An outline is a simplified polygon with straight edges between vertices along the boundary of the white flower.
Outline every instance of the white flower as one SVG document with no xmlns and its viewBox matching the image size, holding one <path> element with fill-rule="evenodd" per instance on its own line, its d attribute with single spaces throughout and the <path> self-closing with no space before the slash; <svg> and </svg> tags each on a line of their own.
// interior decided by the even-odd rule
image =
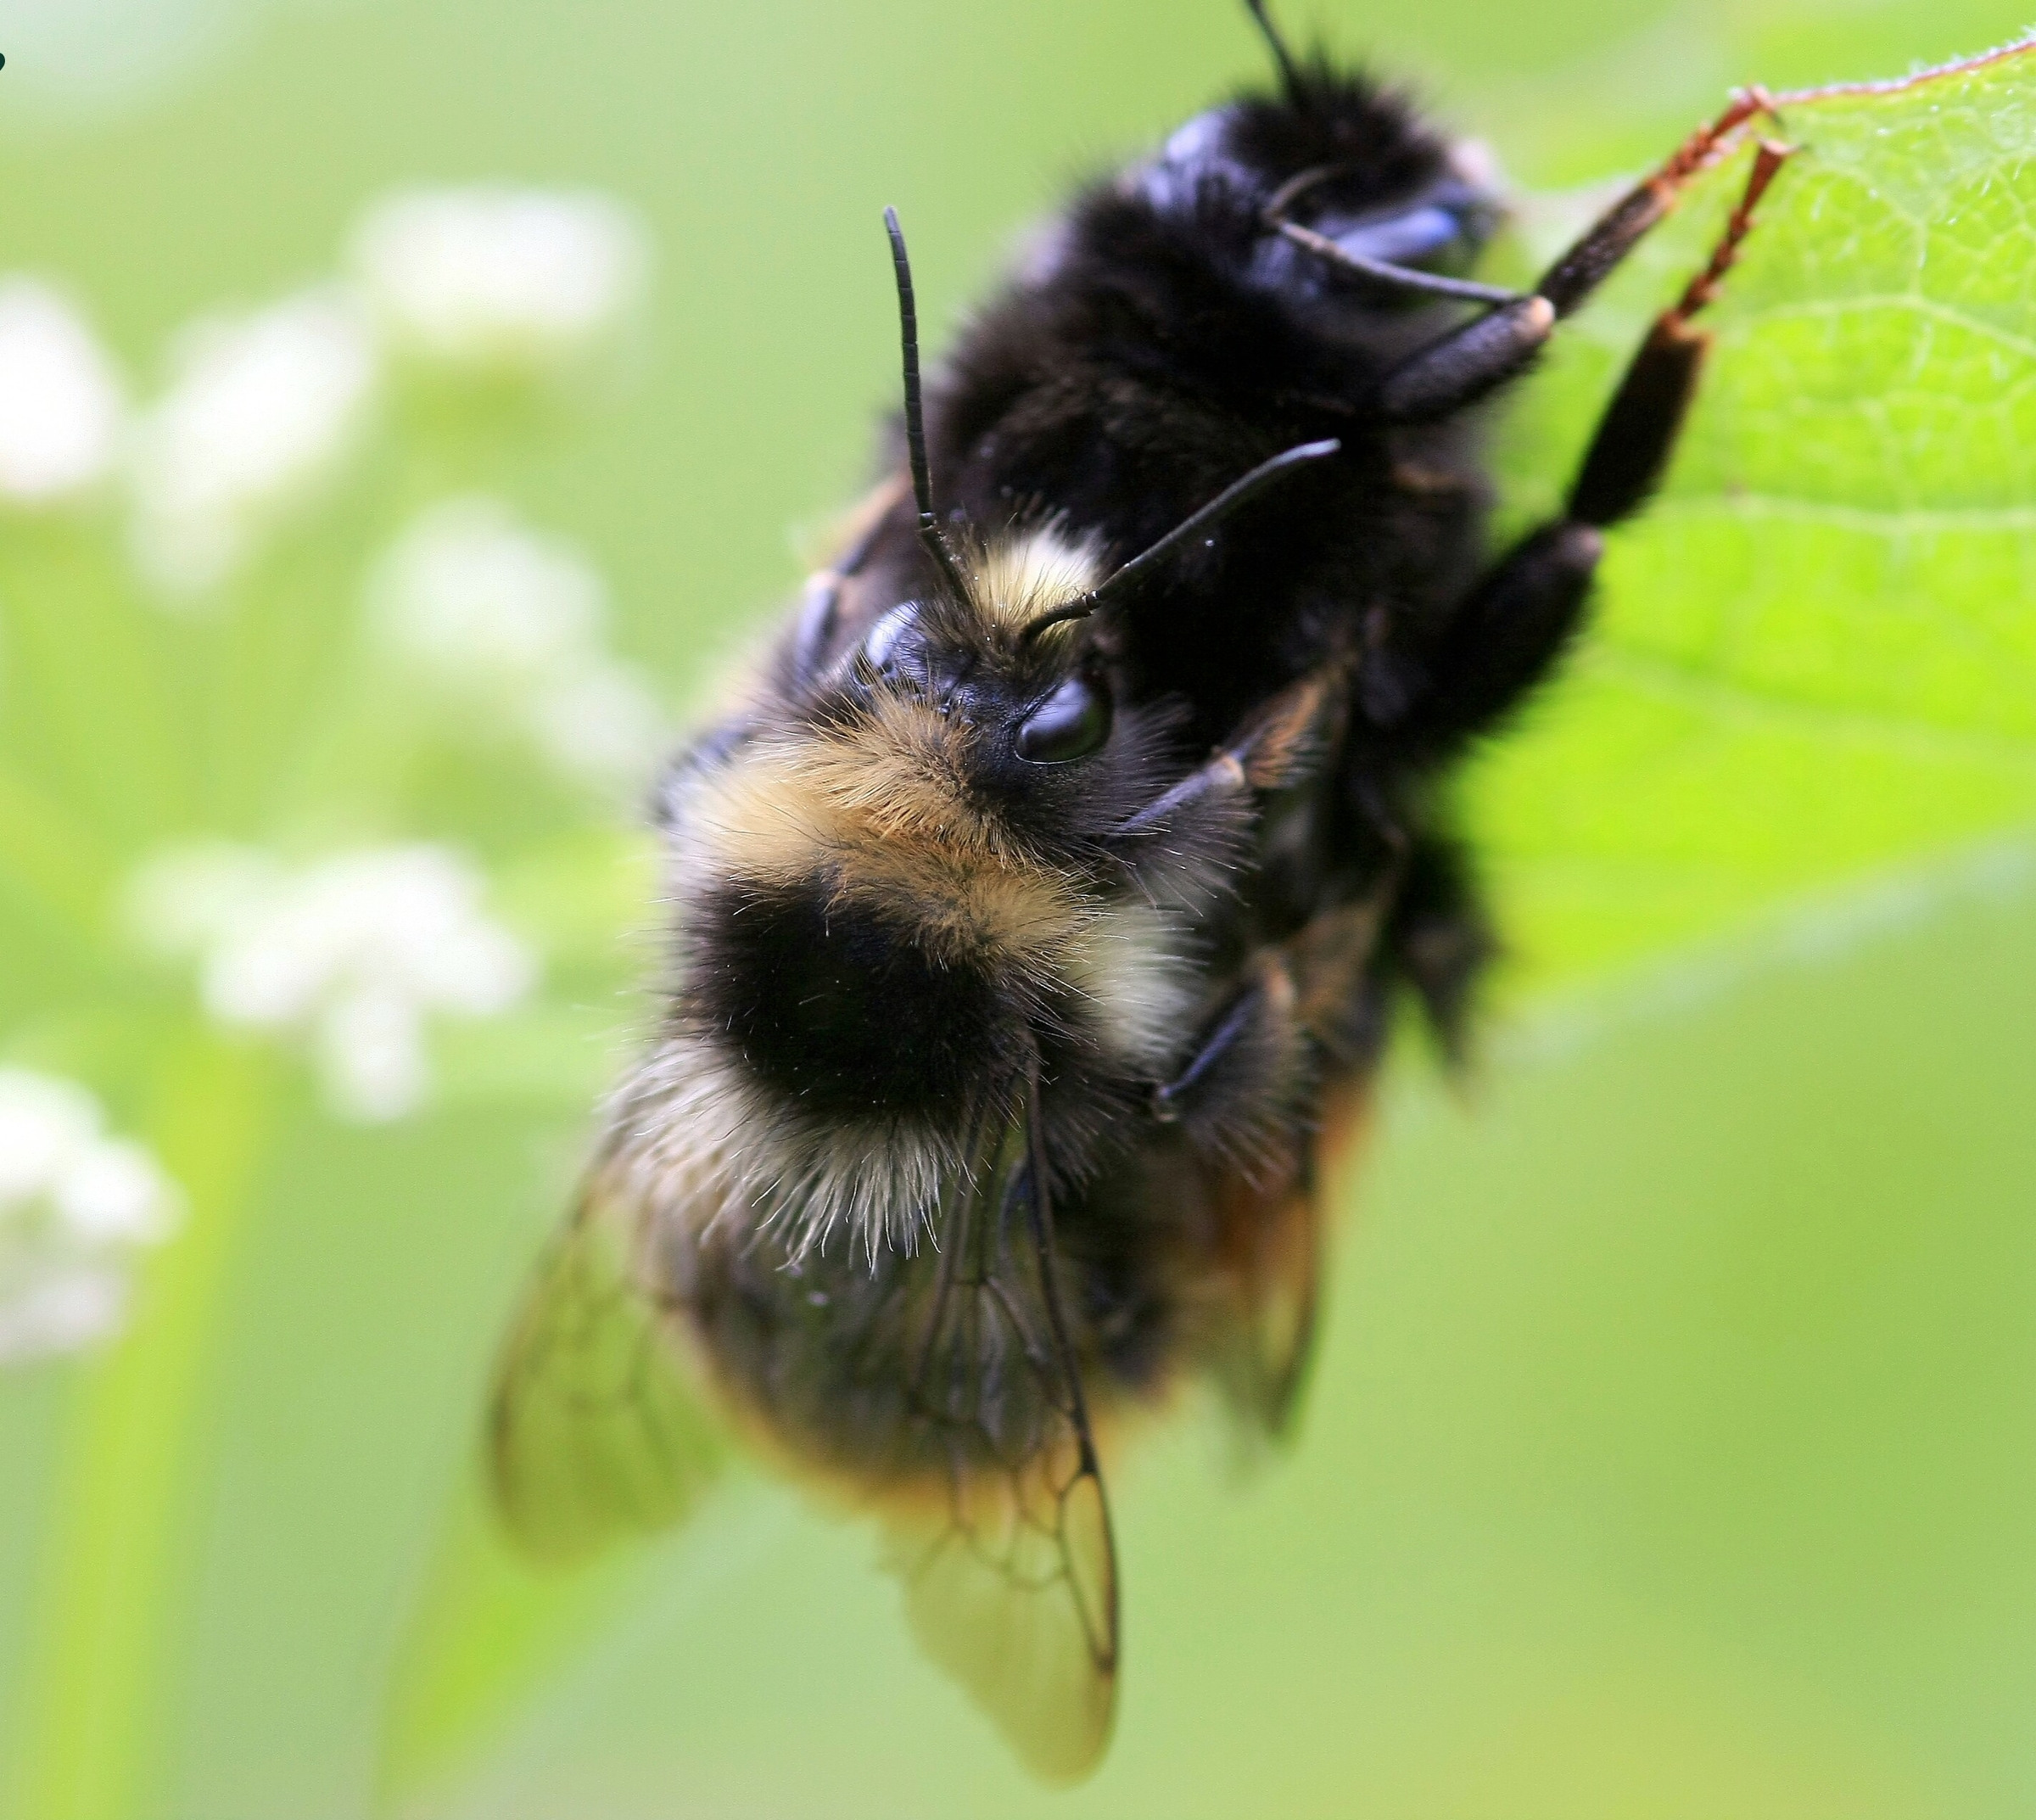
<svg viewBox="0 0 2036 1820">
<path fill-rule="evenodd" d="M 100 1108 L 89 1093 L 70 1084 L 13 1070 L 0 1071 L 0 1204 L 9 1204 L 42 1192 L 71 1167 L 95 1140 L 101 1121 Z"/>
<path fill-rule="evenodd" d="M 188 848 L 152 862 L 135 881 L 130 912 L 140 932 L 160 950 L 197 958 L 200 1000 L 210 1014 L 227 1025 L 293 1033 L 307 1040 L 331 1103 L 342 1116 L 365 1122 L 387 1121 L 415 1110 L 429 1095 L 425 1019 L 432 1012 L 478 1018 L 506 1011 L 534 985 L 535 966 L 525 946 L 483 913 L 481 876 L 456 854 L 421 843 L 338 854 L 296 869 L 247 848 L 223 845 Z"/>
<path fill-rule="evenodd" d="M 0 282 L 0 500 L 31 509 L 60 503 L 90 490 L 105 477 L 115 457 L 126 415 L 121 388 L 109 361 L 80 314 L 59 292 L 32 278 L 12 277 Z"/>
<path fill-rule="evenodd" d="M 596 783 L 642 785 L 668 742 L 668 726 L 661 704 L 640 673 L 630 665 L 591 657 L 556 677 L 532 697 L 529 709 L 531 729 L 541 750 L 560 770 Z"/>
<path fill-rule="evenodd" d="M 423 1047 L 422 1016 L 413 1002 L 397 991 L 361 990 L 335 1001 L 315 1035 L 318 1060 L 334 1103 L 346 1116 L 363 1123 L 383 1122 L 400 1116 L 423 1100 L 430 1087 Z"/>
<path fill-rule="evenodd" d="M 607 590 L 600 574 L 573 545 L 524 526 L 500 501 L 467 496 L 428 509 L 400 535 L 370 576 L 370 621 L 383 647 L 409 663 L 438 691 L 484 713 L 515 720 L 549 760 L 566 773 L 600 786 L 640 781 L 653 764 L 668 731 L 657 701 L 639 672 L 610 655 L 603 641 L 608 610 Z"/>
<path fill-rule="evenodd" d="M 175 352 L 176 377 L 167 394 L 147 412 L 137 428 L 133 465 L 137 556 L 151 576 L 172 594 L 193 595 L 216 587 L 242 563 L 259 539 L 331 482 L 355 445 L 367 417 L 378 372 L 373 345 L 355 311 L 337 293 L 314 290 L 239 319 L 200 322 L 181 334 Z"/>
<path fill-rule="evenodd" d="M 152 1156 L 139 1145 L 104 1135 L 102 1109 L 92 1095 L 75 1084 L 15 1068 L 0 1068 L 0 1361 L 76 1350 L 117 1331 L 126 1303 L 129 1264 L 137 1249 L 160 1242 L 175 1229 L 180 1198 Z"/>
<path fill-rule="evenodd" d="M 482 185 L 399 193 L 379 203 L 366 214 L 354 236 L 354 266 L 365 292 L 394 344 L 416 357 L 471 372 L 530 375 L 568 365 L 612 335 L 640 302 L 648 266 L 646 236 L 635 214 L 611 198 L 593 192 L 529 190 Z"/>
<path fill-rule="evenodd" d="M 387 552 L 370 583 L 371 600 L 378 632 L 392 647 L 450 677 L 467 677 L 487 689 L 528 690 L 564 662 L 574 662 L 601 636 L 607 610 L 607 591 L 601 577 L 573 546 L 560 539 L 541 535 L 520 524 L 506 504 L 472 496 L 437 504 L 412 523 Z"/>
</svg>

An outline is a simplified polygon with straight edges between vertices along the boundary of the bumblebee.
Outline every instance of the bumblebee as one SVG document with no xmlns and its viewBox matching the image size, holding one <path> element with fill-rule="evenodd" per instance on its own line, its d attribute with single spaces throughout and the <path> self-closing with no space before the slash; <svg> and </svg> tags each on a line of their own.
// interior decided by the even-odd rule
<svg viewBox="0 0 2036 1820">
<path fill-rule="evenodd" d="M 1078 197 L 965 333 L 922 401 L 909 262 L 888 210 L 905 372 L 901 447 L 835 566 L 814 580 L 741 706 L 681 754 L 658 792 L 673 943 L 658 1030 L 615 1094 L 578 1209 L 529 1291 L 501 1360 L 490 1431 L 494 1485 L 511 1528 L 536 1554 L 562 1557 L 682 1518 L 714 1472 L 723 1429 L 883 1526 L 915 1631 L 1043 1778 L 1076 1779 L 1100 1760 L 1111 1724 L 1121 1638 L 1104 1462 L 1185 1383 L 1212 1378 L 1259 1431 L 1289 1426 L 1316 1319 L 1325 1175 L 1356 1128 L 1396 1000 L 1411 994 L 1451 1044 L 1491 943 L 1464 860 L 1438 822 L 1437 783 L 1546 676 L 1577 628 L 1605 529 L 1638 509 L 1667 462 L 1705 346 L 1693 321 L 1730 265 L 1785 148 L 1764 141 L 1715 255 L 1633 356 L 1556 520 L 1487 562 L 1478 412 L 1765 106 L 1746 94 L 1608 210 L 1526 294 L 1463 277 L 1500 213 L 1480 163 L 1363 76 L 1294 57 L 1255 3 L 1280 80 L 1190 120 L 1155 158 Z"/>
</svg>

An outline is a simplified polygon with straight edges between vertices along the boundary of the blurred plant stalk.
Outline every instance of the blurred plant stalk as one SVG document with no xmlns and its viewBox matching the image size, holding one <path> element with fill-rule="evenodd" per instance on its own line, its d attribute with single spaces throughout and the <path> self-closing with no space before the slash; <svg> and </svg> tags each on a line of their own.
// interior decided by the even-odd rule
<svg viewBox="0 0 2036 1820">
<path fill-rule="evenodd" d="M 220 1299 L 231 1291 L 232 1266 L 269 1126 L 275 1064 L 261 1050 L 199 1029 L 171 1057 L 153 1089 L 149 1131 L 165 1162 L 189 1196 L 187 1228 L 148 1270 L 123 1341 L 82 1366 L 53 1492 L 50 1553 L 34 1626 L 25 1747 L 8 1777 L 12 1812 L 56 1820 L 109 1820 L 148 1811 L 147 1762 L 174 1740 L 169 1674 L 182 1619 L 177 1576 L 168 1569 L 183 1550 L 206 1476 L 207 1429 L 199 1416 L 215 1362 Z"/>
</svg>

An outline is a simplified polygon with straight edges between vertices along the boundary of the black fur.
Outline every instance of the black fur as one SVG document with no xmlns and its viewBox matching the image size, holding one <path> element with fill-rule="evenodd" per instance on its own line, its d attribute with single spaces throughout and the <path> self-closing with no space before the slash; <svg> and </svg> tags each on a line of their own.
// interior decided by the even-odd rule
<svg viewBox="0 0 2036 1820">
<path fill-rule="evenodd" d="M 1261 211 L 1283 182 L 1311 167 L 1350 160 L 1350 175 L 1304 199 L 1318 227 L 1364 216 L 1394 199 L 1427 195 L 1446 180 L 1446 150 L 1397 100 L 1357 80 L 1316 74 L 1306 109 L 1261 98 L 1220 112 L 1205 148 L 1097 188 L 1075 203 L 1034 270 L 979 315 L 935 381 L 929 429 L 937 504 L 982 531 L 1049 518 L 1099 538 L 1113 562 L 1134 556 L 1262 458 L 1312 439 L 1340 438 L 1340 456 L 1284 483 L 1133 605 L 1112 641 L 1127 693 L 1191 703 L 1194 739 L 1212 745 L 1256 703 L 1318 661 L 1328 639 L 1375 604 L 1415 624 L 1435 622 L 1479 566 L 1484 482 L 1466 426 L 1390 430 L 1366 423 L 1362 405 L 1397 361 L 1454 319 L 1447 306 L 1377 305 L 1295 259 L 1265 227 Z M 874 598 L 924 593 L 926 568 L 901 512 L 870 556 Z"/>
<path fill-rule="evenodd" d="M 1267 232 L 1262 210 L 1283 183 L 1319 165 L 1340 168 L 1296 205 L 1311 227 L 1331 234 L 1418 207 L 1460 225 L 1432 264 L 1466 264 L 1496 210 L 1451 171 L 1447 148 L 1397 96 L 1319 64 L 1306 66 L 1298 97 L 1250 96 L 1185 129 L 1153 165 L 1096 186 L 1071 206 L 1026 274 L 978 315 L 933 379 L 928 430 L 936 505 L 978 535 L 1049 521 L 1100 542 L 1107 566 L 1140 552 L 1261 459 L 1303 441 L 1334 436 L 1342 451 L 1256 501 L 1098 632 L 1121 700 L 1172 710 L 1188 749 L 1216 744 L 1257 703 L 1340 650 L 1357 652 L 1381 614 L 1391 630 L 1359 678 L 1360 694 L 1398 703 L 1389 670 L 1417 685 L 1482 566 L 1486 486 L 1473 423 L 1392 427 L 1368 419 L 1366 404 L 1396 365 L 1460 319 L 1462 306 L 1389 296 L 1341 277 Z M 1306 855 L 1273 876 L 1244 880 L 1244 918 L 1216 938 L 1232 954 L 1293 932 L 1332 894 L 1362 890 L 1391 860 L 1375 809 L 1410 822 L 1434 742 L 1356 727 L 1340 784 L 1312 804 Z M 892 601 L 928 595 L 935 582 L 903 501 L 871 540 L 856 601 L 835 635 L 846 644 Z"/>
<path fill-rule="evenodd" d="M 881 911 L 853 901 L 830 901 L 824 878 L 774 891 L 734 884 L 713 892 L 696 905 L 688 927 L 695 949 L 686 1013 L 727 1044 L 758 1075 L 811 1117 L 850 1118 L 918 1113 L 948 1119 L 966 1112 L 995 1079 L 996 1066 L 1010 1051 L 1009 993 L 993 972 L 953 958 L 936 960 Z"/>
</svg>

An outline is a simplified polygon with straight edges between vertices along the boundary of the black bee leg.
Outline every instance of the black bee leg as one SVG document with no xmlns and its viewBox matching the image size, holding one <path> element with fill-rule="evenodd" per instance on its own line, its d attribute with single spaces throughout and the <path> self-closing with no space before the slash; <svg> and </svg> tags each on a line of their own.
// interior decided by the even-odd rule
<svg viewBox="0 0 2036 1820">
<path fill-rule="evenodd" d="M 1574 632 L 1603 546 L 1603 532 L 1636 512 L 1663 476 L 1692 395 L 1709 339 L 1693 322 L 1735 260 L 1753 221 L 1753 210 L 1791 149 L 1764 140 L 1758 152 L 1744 193 L 1709 261 L 1671 308 L 1655 321 L 1602 417 L 1569 493 L 1563 517 L 1534 531 L 1502 558 L 1456 611 L 1425 662 L 1419 686 L 1383 692 L 1360 687 L 1360 699 L 1382 702 L 1396 693 L 1406 706 L 1395 722 L 1445 743 L 1492 725 L 1541 676 Z"/>
<path fill-rule="evenodd" d="M 1360 247 L 1332 238 L 1290 219 L 1287 211 L 1302 195 L 1350 167 L 1331 165 L 1307 170 L 1283 185 L 1267 202 L 1261 214 L 1266 227 L 1296 247 L 1340 271 L 1387 290 L 1495 305 L 1510 305 L 1521 300 L 1521 294 L 1510 289 L 1435 273 L 1365 253 Z"/>
<path fill-rule="evenodd" d="M 1412 850 L 1382 938 L 1382 960 L 1388 977 L 1411 988 L 1446 1059 L 1453 1065 L 1463 1061 L 1476 985 L 1496 950 L 1496 941 L 1464 854 L 1456 843 L 1437 837 L 1424 836 Z"/>
<path fill-rule="evenodd" d="M 1155 1118 L 1165 1123 L 1177 1123 L 1197 1087 L 1226 1056 L 1236 1050 L 1261 1009 L 1262 996 L 1255 987 L 1227 1006 L 1182 1070 L 1172 1080 L 1155 1084 L 1151 1093 L 1151 1109 Z"/>
<path fill-rule="evenodd" d="M 808 579 L 802 593 L 787 658 L 791 684 L 796 686 L 809 684 L 819 675 L 837 624 L 842 574 L 835 568 L 817 572 Z"/>
<path fill-rule="evenodd" d="M 1571 520 L 1604 529 L 1635 512 L 1660 479 L 1694 387 L 1710 338 L 1692 320 L 1715 296 L 1721 282 L 1738 259 L 1758 204 L 1794 148 L 1765 139 L 1759 144 L 1743 193 L 1704 269 L 1686 287 L 1675 305 L 1656 320 L 1601 420 L 1570 493 L 1566 515 Z"/>
<path fill-rule="evenodd" d="M 1155 1121 L 1180 1126 L 1191 1145 L 1206 1152 L 1248 1156 L 1261 1151 L 1276 1133 L 1300 1123 L 1313 1074 L 1313 1057 L 1298 1015 L 1298 993 L 1287 958 L 1278 949 L 1267 949 L 1254 963 L 1248 984 L 1216 1014 L 1176 1077 L 1151 1089 L 1150 1112 Z"/>
<path fill-rule="evenodd" d="M 678 752 L 658 775 L 652 786 L 647 806 L 650 823 L 668 832 L 675 833 L 683 824 L 685 800 L 696 779 L 717 769 L 752 736 L 753 725 L 747 720 L 732 720 L 712 728 Z"/>
<path fill-rule="evenodd" d="M 1300 783 L 1334 743 L 1323 729 L 1341 714 L 1345 686 L 1342 665 L 1334 664 L 1312 671 L 1272 698 L 1202 765 L 1112 830 L 1113 838 L 1131 839 L 1170 832 L 1256 792 Z"/>
<path fill-rule="evenodd" d="M 1531 294 L 1513 299 L 1420 349 L 1385 375 L 1371 405 L 1378 416 L 1389 423 L 1418 423 L 1447 417 L 1468 406 L 1527 367 L 1560 320 L 1574 313 L 1672 207 L 1684 183 L 1723 154 L 1739 126 L 1772 104 L 1763 91 L 1754 88 L 1740 92 L 1720 118 L 1692 135 L 1662 165 L 1615 203 L 1544 274 Z"/>
<path fill-rule="evenodd" d="M 1383 1039 L 1382 1000 L 1374 983 L 1383 944 L 1390 942 L 1401 871 L 1397 867 L 1370 893 L 1323 912 L 1286 943 L 1259 950 L 1246 969 L 1246 984 L 1213 1017 L 1176 1078 L 1152 1089 L 1152 1112 L 1163 1123 L 1178 1123 L 1196 1147 L 1242 1156 L 1266 1150 L 1277 1134 L 1304 1125 L 1324 1067 L 1348 1067 Z"/>
</svg>

